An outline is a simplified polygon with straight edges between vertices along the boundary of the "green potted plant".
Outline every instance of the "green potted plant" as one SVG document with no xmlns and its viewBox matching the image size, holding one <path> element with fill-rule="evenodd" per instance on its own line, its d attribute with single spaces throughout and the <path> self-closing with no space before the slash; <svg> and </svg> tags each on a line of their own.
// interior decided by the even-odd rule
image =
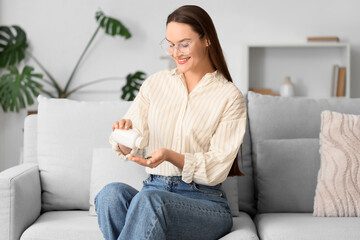
<svg viewBox="0 0 360 240">
<path fill-rule="evenodd" d="M 34 97 L 38 96 L 40 92 L 54 98 L 66 98 L 78 90 L 87 86 L 109 80 L 110 79 L 99 79 L 83 84 L 71 89 L 70 87 L 78 67 L 87 51 L 98 33 L 100 29 L 104 29 L 107 35 L 115 36 L 119 36 L 127 39 L 131 38 L 131 34 L 127 28 L 118 20 L 114 18 L 106 16 L 101 11 L 97 11 L 95 16 L 98 25 L 76 64 L 67 81 L 65 87 L 62 87 L 38 59 L 27 50 L 28 46 L 26 33 L 20 26 L 0 26 L 0 70 L 6 69 L 5 73 L 1 74 L 0 79 L 0 102 L 4 111 L 17 111 L 34 103 Z M 121 98 L 125 100 L 131 101 L 135 98 L 136 94 L 145 78 L 146 74 L 141 71 L 126 75 L 126 83 L 122 89 L 122 93 Z M 26 55 L 33 59 L 42 70 L 48 79 L 45 79 L 43 74 L 38 73 L 34 73 L 34 67 L 26 65 L 21 72 L 18 68 L 19 63 L 23 61 Z M 43 84 L 49 85 L 56 93 L 43 89 Z"/>
</svg>

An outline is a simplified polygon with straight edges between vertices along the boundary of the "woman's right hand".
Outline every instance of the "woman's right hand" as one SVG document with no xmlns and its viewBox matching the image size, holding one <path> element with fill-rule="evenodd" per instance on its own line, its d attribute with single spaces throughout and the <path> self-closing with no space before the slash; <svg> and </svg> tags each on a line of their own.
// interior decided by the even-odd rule
<svg viewBox="0 0 360 240">
<path fill-rule="evenodd" d="M 122 119 L 119 121 L 114 123 L 112 127 L 112 130 L 118 129 L 127 130 L 132 129 L 132 121 L 129 119 Z M 124 155 L 126 155 L 130 153 L 132 149 L 120 144 L 118 144 L 119 147 L 121 151 Z"/>
<path fill-rule="evenodd" d="M 119 129 L 128 130 L 132 128 L 132 121 L 129 119 L 122 119 L 119 121 L 114 123 L 112 127 L 113 132 L 115 129 Z"/>
</svg>

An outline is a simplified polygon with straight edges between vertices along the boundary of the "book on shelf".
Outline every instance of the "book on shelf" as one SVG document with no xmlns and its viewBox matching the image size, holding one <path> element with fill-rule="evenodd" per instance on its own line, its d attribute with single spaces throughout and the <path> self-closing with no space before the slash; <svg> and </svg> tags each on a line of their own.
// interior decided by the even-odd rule
<svg viewBox="0 0 360 240">
<path fill-rule="evenodd" d="M 316 41 L 330 41 L 339 42 L 339 37 L 335 36 L 323 36 L 321 37 L 308 37 L 307 40 L 311 42 Z"/>
<path fill-rule="evenodd" d="M 332 70 L 332 74 L 331 91 L 331 95 L 329 96 L 333 97 L 336 97 L 337 95 L 337 91 L 338 75 L 339 65 L 334 65 Z"/>
<path fill-rule="evenodd" d="M 280 94 L 273 93 L 272 89 L 264 88 L 250 88 L 249 91 L 251 91 L 264 95 L 280 96 L 278 95 Z"/>
<path fill-rule="evenodd" d="M 344 67 L 339 67 L 337 77 L 337 90 L 336 95 L 337 97 L 341 97 L 345 96 L 345 92 L 346 76 L 346 68 Z"/>
</svg>

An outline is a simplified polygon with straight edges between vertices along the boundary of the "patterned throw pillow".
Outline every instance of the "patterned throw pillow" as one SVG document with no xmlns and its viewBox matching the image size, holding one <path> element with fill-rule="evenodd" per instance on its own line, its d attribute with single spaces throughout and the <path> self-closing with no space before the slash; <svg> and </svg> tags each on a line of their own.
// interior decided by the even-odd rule
<svg viewBox="0 0 360 240">
<path fill-rule="evenodd" d="M 318 181 L 316 191 L 313 216 L 332 216 L 349 217 L 360 216 L 360 125 L 360 115 L 353 115 L 327 111 L 323 111 L 321 116 L 320 150 L 321 158 L 321 166 L 318 175 Z"/>
</svg>

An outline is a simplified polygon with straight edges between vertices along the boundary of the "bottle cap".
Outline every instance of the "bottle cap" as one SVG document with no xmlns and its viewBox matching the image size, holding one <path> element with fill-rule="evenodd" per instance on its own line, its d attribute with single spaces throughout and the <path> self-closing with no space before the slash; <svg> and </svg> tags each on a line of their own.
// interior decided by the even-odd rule
<svg viewBox="0 0 360 240">
<path fill-rule="evenodd" d="M 139 137 L 136 139 L 135 146 L 140 149 L 144 148 L 146 143 L 145 142 L 145 138 L 141 137 Z"/>
</svg>

